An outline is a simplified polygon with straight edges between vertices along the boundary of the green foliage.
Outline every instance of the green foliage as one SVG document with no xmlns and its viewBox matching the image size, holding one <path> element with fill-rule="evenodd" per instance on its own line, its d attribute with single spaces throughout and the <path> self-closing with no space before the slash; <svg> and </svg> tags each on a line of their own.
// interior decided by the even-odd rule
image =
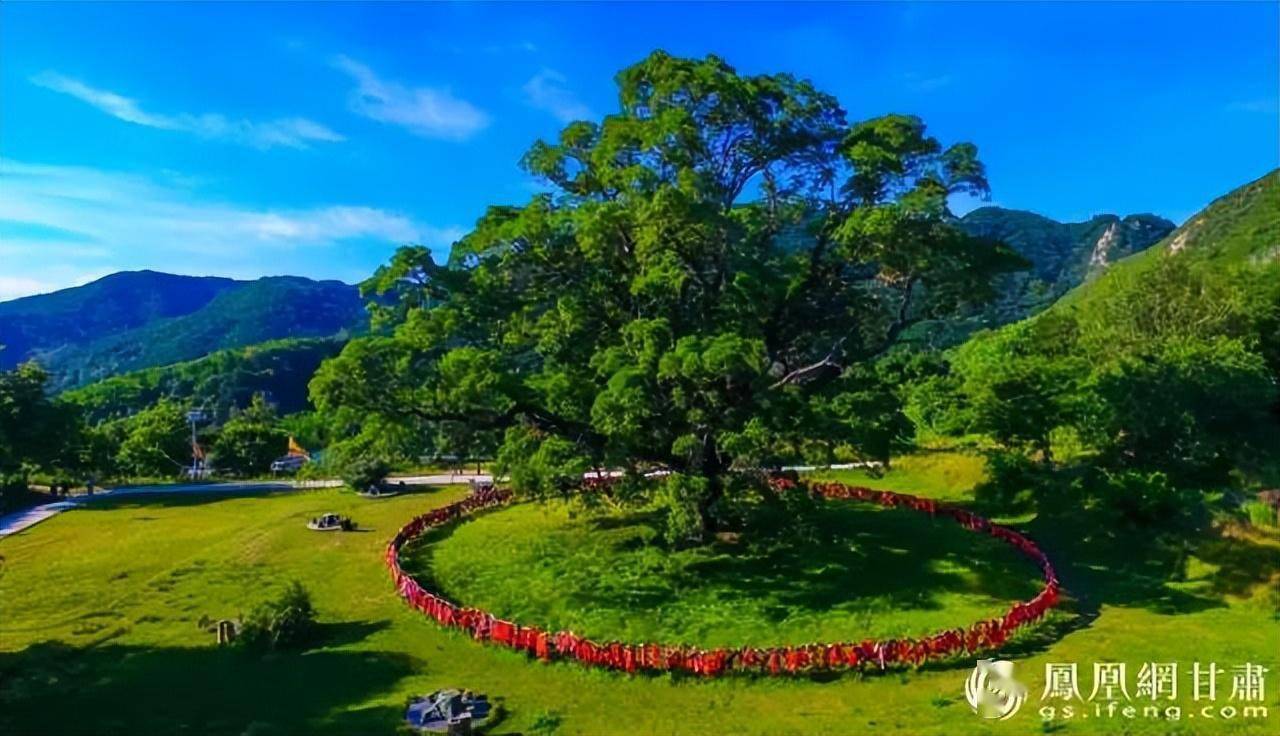
<svg viewBox="0 0 1280 736">
<path fill-rule="evenodd" d="M 123 435 L 118 454 L 118 462 L 122 471 L 138 476 L 155 477 L 167 477 L 176 475 L 189 461 L 191 450 L 190 430 L 186 418 L 186 409 L 178 403 L 167 399 L 162 400 L 135 415 L 123 423 Z"/>
<path fill-rule="evenodd" d="M 1046 488 L 1055 485 L 1052 481 L 1052 472 L 1042 464 L 1035 462 L 1022 453 L 1014 451 L 994 451 L 986 454 L 987 477 L 974 488 L 975 501 L 987 508 L 999 510 L 1004 513 L 1018 513 L 1030 510 L 1038 500 L 1043 499 L 1046 493 Z"/>
<path fill-rule="evenodd" d="M 219 293 L 238 286 L 239 282 L 224 278 L 182 276 L 145 271 L 115 273 L 82 286 L 0 303 L 0 343 L 8 347 L 0 355 L 0 369 L 8 370 L 41 352 L 48 352 L 67 345 L 81 345 L 157 321 L 194 312 L 204 306 Z"/>
<path fill-rule="evenodd" d="M 336 339 L 289 339 L 216 352 L 195 360 L 137 371 L 109 378 L 63 393 L 60 398 L 82 407 L 88 421 L 94 423 L 129 416 L 164 398 L 206 408 L 214 421 L 226 421 L 234 410 L 246 407 L 256 393 L 266 395 L 283 415 L 308 409 L 306 385 L 324 360 L 338 354 L 345 341 Z"/>
<path fill-rule="evenodd" d="M 1088 360 L 1077 351 L 1078 327 L 1072 320 L 1047 315 L 1041 318 L 1013 326 L 993 335 L 967 343 L 953 355 L 953 365 L 961 379 L 957 388 L 964 398 L 972 430 L 984 433 L 1006 446 L 1038 451 L 1047 462 L 1052 456 L 1050 437 L 1054 428 L 1072 425 L 1082 414 L 1082 380 L 1089 372 Z"/>
<path fill-rule="evenodd" d="M 981 311 L 979 319 L 963 323 L 960 327 L 997 326 L 1030 316 L 1045 309 L 1064 293 L 1103 272 L 1110 264 L 1151 247 L 1175 229 L 1174 223 L 1154 215 L 1142 214 L 1125 216 L 1099 215 L 1079 223 L 1060 223 L 1035 213 L 994 207 L 982 207 L 967 213 L 957 225 L 971 235 L 995 239 L 1006 244 L 1027 260 L 1031 267 L 1027 272 L 1000 276 L 996 283 L 1001 296 Z"/>
<path fill-rule="evenodd" d="M 306 449 L 327 447 L 331 442 L 333 427 L 333 422 L 327 417 L 315 411 L 302 411 L 280 417 L 278 421 L 278 426 L 286 435 L 293 436 L 302 447 Z"/>
<path fill-rule="evenodd" d="M 524 168 L 556 189 L 519 207 L 492 207 L 440 266 L 420 246 L 403 249 L 369 281 L 371 291 L 388 299 L 375 316 L 393 335 L 355 340 L 320 370 L 310 387 L 318 409 L 349 424 L 352 442 L 375 426 L 393 425 L 446 446 L 502 440 L 497 456 L 520 491 L 555 493 L 589 467 L 672 468 L 683 478 L 671 518 L 679 530 L 692 512 L 707 533 L 730 471 L 768 460 L 846 449 L 881 458 L 906 431 L 897 396 L 872 366 L 915 321 L 948 315 L 992 296 L 990 277 L 1023 263 L 1007 250 L 954 228 L 945 203 L 953 193 L 986 194 L 984 169 L 971 143 L 942 146 L 916 117 L 890 115 L 849 126 L 836 100 L 788 74 L 742 75 L 716 57 L 684 59 L 657 52 L 617 76 L 621 108 L 599 122 L 572 122 L 554 142 L 537 141 L 523 159 Z"/>
<path fill-rule="evenodd" d="M 951 354 L 952 376 L 926 380 L 911 390 L 913 418 L 924 427 L 943 418 L 961 418 L 966 429 L 982 432 L 1007 448 L 1036 450 L 1048 461 L 1055 442 L 1069 435 L 1079 455 L 1121 477 L 1131 473 L 1148 492 L 1123 512 L 1127 516 L 1144 516 L 1149 497 L 1160 497 L 1151 473 L 1162 472 L 1173 487 L 1202 486 L 1225 482 L 1228 471 L 1243 459 L 1273 454 L 1278 402 L 1276 348 L 1280 309 L 1280 265 L 1269 236 L 1280 213 L 1280 174 L 1273 174 L 1215 202 L 1168 239 L 1165 246 L 1128 259 L 1038 317 L 974 339 Z M 1107 481 L 1121 498 L 1131 496 L 1128 483 Z"/>
<path fill-rule="evenodd" d="M 1280 519 L 1276 508 L 1261 501 L 1249 501 L 1241 505 L 1241 510 L 1252 526 L 1275 528 L 1280 526 Z"/>
<path fill-rule="evenodd" d="M 522 425 L 508 429 L 497 456 L 495 466 L 498 473 L 508 476 L 512 484 L 526 493 L 537 496 L 546 496 L 569 493 L 580 485 L 583 474 L 591 468 L 588 458 L 581 454 L 575 444 L 563 438 L 542 436 L 534 429 Z"/>
<path fill-rule="evenodd" d="M 673 473 L 662 480 L 655 502 L 666 511 L 666 522 L 663 529 L 666 540 L 676 545 L 699 539 L 703 531 L 703 520 L 699 510 L 709 495 L 709 484 L 706 478 L 688 476 L 683 474 Z"/>
<path fill-rule="evenodd" d="M 356 491 L 362 492 L 383 482 L 390 472 L 390 465 L 384 460 L 375 457 L 354 459 L 343 469 L 342 478 L 345 484 Z"/>
<path fill-rule="evenodd" d="M 91 443 L 77 413 L 73 408 L 49 399 L 47 391 L 48 374 L 35 362 L 26 362 L 12 370 L 0 371 L 0 510 L 13 509 L 28 502 L 27 481 L 32 471 L 50 474 L 81 473 L 89 469 L 94 458 L 87 448 Z"/>
<path fill-rule="evenodd" d="M 56 456 L 61 431 L 66 427 L 65 415 L 48 399 L 46 392 L 48 374 L 35 362 L 27 362 L 12 370 L 0 372 L 0 474 L 14 475 L 28 467 L 48 467 Z"/>
<path fill-rule="evenodd" d="M 276 412 L 260 393 L 253 397 L 249 406 L 233 415 L 220 429 L 213 445 L 212 465 L 220 471 L 242 476 L 266 472 L 273 460 L 283 455 L 286 449 L 288 434 L 280 427 Z"/>
<path fill-rule="evenodd" d="M 300 582 L 293 581 L 278 598 L 257 605 L 244 620 L 236 639 L 236 643 L 252 651 L 290 650 L 303 648 L 314 641 L 319 630 L 310 594 Z"/>
<path fill-rule="evenodd" d="M 85 385 L 114 375 L 151 367 L 192 360 L 216 351 L 287 338 L 346 336 L 365 327 L 367 318 L 357 287 L 334 281 L 319 282 L 297 277 L 271 277 L 240 284 L 222 291 L 197 310 L 171 318 L 154 320 L 128 330 L 69 345 L 41 357 L 54 377 L 54 388 L 65 389 Z"/>
<path fill-rule="evenodd" d="M 30 505 L 30 493 L 27 476 L 23 474 L 10 472 L 11 473 L 0 473 L 0 513 L 4 513 Z"/>
<path fill-rule="evenodd" d="M 357 458 L 375 456 L 398 462 L 416 462 L 420 456 L 432 454 L 438 425 L 421 416 L 418 408 L 420 388 L 412 382 L 421 358 L 413 354 L 402 342 L 381 336 L 373 336 L 351 341 L 337 357 L 327 360 L 322 364 L 309 384 L 309 390 L 319 412 L 331 426 L 326 462 L 332 462 L 338 467 Z"/>
<path fill-rule="evenodd" d="M 1091 427 L 1104 460 L 1111 466 L 1162 469 L 1179 477 L 1198 478 L 1206 482 L 1223 478 L 1241 452 L 1250 450 L 1259 428 L 1270 419 L 1267 409 L 1276 398 L 1276 384 L 1262 357 L 1238 339 L 1221 337 L 1214 339 L 1177 339 L 1150 350 L 1126 356 L 1097 370 L 1094 390 L 1101 407 Z"/>
</svg>

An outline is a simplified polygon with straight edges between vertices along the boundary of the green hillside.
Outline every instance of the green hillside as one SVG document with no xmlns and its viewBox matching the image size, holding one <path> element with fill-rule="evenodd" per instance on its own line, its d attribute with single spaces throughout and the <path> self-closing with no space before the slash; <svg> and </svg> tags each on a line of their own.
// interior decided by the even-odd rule
<svg viewBox="0 0 1280 736">
<path fill-rule="evenodd" d="M 245 407 L 255 393 L 263 393 L 283 415 L 308 409 L 307 384 L 322 361 L 337 354 L 345 342 L 337 337 L 284 340 L 220 351 L 198 359 L 161 367 L 155 367 L 111 377 L 64 393 L 62 398 L 83 408 L 91 423 L 132 415 L 166 398 L 206 408 L 216 421 L 226 420 L 232 409 Z"/>
<path fill-rule="evenodd" d="M 1279 475 L 1280 387 L 1280 172 L 1273 172 L 1214 201 L 1153 248 L 1120 261 L 1097 278 L 1079 286 L 1039 316 L 980 334 L 950 353 L 952 376 L 926 383 L 913 399 L 925 424 L 945 433 L 979 432 L 1006 447 L 1027 450 L 1047 459 L 1064 452 L 1102 467 L 1158 472 L 1187 484 L 1223 483 L 1232 468 L 1250 468 L 1263 483 Z"/>
<path fill-rule="evenodd" d="M 77 345 L 71 345 L 38 354 L 37 359 L 51 372 L 55 389 L 72 388 L 121 373 L 194 359 L 219 350 L 256 344 L 275 339 L 334 336 L 363 328 L 367 319 L 357 287 L 334 281 L 318 282 L 296 277 L 261 278 L 220 294 L 199 309 L 186 315 L 158 321 Z"/>
<path fill-rule="evenodd" d="M 1105 300 L 1118 292 L 1140 289 L 1142 276 L 1160 268 L 1161 264 L 1177 258 L 1186 266 L 1198 271 L 1257 273 L 1273 272 L 1280 264 L 1280 170 L 1276 170 L 1219 198 L 1163 239 L 1156 247 L 1122 261 L 1103 278 L 1072 290 L 1056 305 L 1055 309 L 1088 309 L 1089 305 Z"/>
<path fill-rule="evenodd" d="M 908 338 L 918 347 L 943 348 L 958 344 L 978 330 L 996 328 L 1036 314 L 1047 308 L 1065 293 L 1105 272 L 1115 261 L 1149 249 L 1176 228 L 1172 222 L 1152 214 L 1135 214 L 1122 217 L 1112 214 L 1097 215 L 1084 222 L 1063 223 L 1033 212 L 984 206 L 956 220 L 957 227 L 972 235 L 1006 244 L 1028 263 L 1025 269 L 995 276 L 995 298 L 968 314 L 944 320 L 924 321 L 908 333 Z"/>
<path fill-rule="evenodd" d="M 165 319 L 189 314 L 205 306 L 218 295 L 244 283 L 225 278 L 180 276 L 149 271 L 115 273 L 82 286 L 0 303 L 0 344 L 5 347 L 0 353 L 0 370 L 11 368 L 38 351 L 96 340 Z"/>
</svg>

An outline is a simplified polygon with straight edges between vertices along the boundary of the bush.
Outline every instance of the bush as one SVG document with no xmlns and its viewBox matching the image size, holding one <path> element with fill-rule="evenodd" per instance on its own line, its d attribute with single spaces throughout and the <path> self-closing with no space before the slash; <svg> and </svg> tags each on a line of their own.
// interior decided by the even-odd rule
<svg viewBox="0 0 1280 736">
<path fill-rule="evenodd" d="M 342 478 L 345 483 L 356 491 L 364 491 L 372 486 L 381 484 L 390 472 L 390 465 L 380 458 L 366 458 L 355 459 L 343 470 Z"/>
<path fill-rule="evenodd" d="M 1241 509 L 1251 524 L 1256 527 L 1269 527 L 1274 528 L 1278 526 L 1278 513 L 1276 509 L 1260 501 L 1252 501 L 1242 504 Z"/>
<path fill-rule="evenodd" d="M 700 541 L 703 530 L 702 518 L 699 512 L 698 505 L 702 497 L 706 495 L 708 483 L 705 478 L 693 477 L 678 473 L 669 474 L 660 487 L 656 498 L 658 505 L 666 511 L 664 531 L 664 539 L 672 545 Z"/>
<path fill-rule="evenodd" d="M 1064 489 L 1058 488 L 1053 469 L 1032 460 L 1020 452 L 1004 451 L 995 451 L 988 454 L 987 461 L 988 478 L 975 487 L 975 500 L 986 509 L 1003 514 L 1021 513 L 1031 509 L 1045 492 L 1061 494 Z M 1050 499 L 1050 506 L 1053 501 L 1063 499 Z"/>
<path fill-rule="evenodd" d="M 302 647 L 314 640 L 318 628 L 314 609 L 308 592 L 301 584 L 295 581 L 276 599 L 262 603 L 253 609 L 244 621 L 236 641 L 247 649 L 258 651 L 293 649 Z"/>
<path fill-rule="evenodd" d="M 30 495 L 26 476 L 18 473 L 11 474 L 0 474 L 0 512 L 15 510 L 28 504 Z"/>
<path fill-rule="evenodd" d="M 1128 471 L 1110 473 L 1103 470 L 1091 484 L 1100 508 L 1110 515 L 1114 524 L 1131 527 L 1189 531 L 1201 528 L 1207 520 L 1208 506 L 1205 495 L 1201 490 L 1179 486 L 1172 481 L 1170 476 L 1162 472 L 1148 472 Z"/>
</svg>

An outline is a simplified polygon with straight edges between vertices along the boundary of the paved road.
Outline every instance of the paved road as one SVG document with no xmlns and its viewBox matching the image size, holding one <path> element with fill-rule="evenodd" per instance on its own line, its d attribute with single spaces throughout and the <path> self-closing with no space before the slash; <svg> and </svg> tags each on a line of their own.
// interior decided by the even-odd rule
<svg viewBox="0 0 1280 736">
<path fill-rule="evenodd" d="M 324 480 L 296 481 L 282 480 L 278 481 L 234 481 L 211 483 L 169 484 L 122 487 L 89 495 L 77 496 L 61 501 L 37 506 L 0 517 L 0 538 L 18 533 L 62 512 L 104 499 L 153 495 L 190 493 L 203 494 L 247 494 L 335 487 L 343 485 L 341 480 Z M 492 476 L 481 474 L 440 474 L 416 476 L 398 476 L 388 479 L 393 483 L 402 481 L 410 485 L 449 485 L 474 481 L 483 483 L 492 481 Z"/>
<path fill-rule="evenodd" d="M 77 496 L 64 501 L 45 504 L 0 517 L 0 538 L 18 533 L 60 513 L 97 500 L 122 497 L 182 493 L 210 494 L 215 493 L 246 494 L 342 486 L 341 480 L 322 480 L 300 481 L 281 480 L 277 481 L 234 481 L 211 483 L 174 484 L 122 487 L 88 496 Z M 490 474 L 458 473 L 411 476 L 394 476 L 388 479 L 388 483 L 404 482 L 409 485 L 450 485 L 470 482 L 489 483 L 494 480 Z M 831 469 L 845 469 L 875 465 L 879 463 L 850 463 L 841 465 L 819 466 L 789 466 L 782 470 L 811 471 L 823 467 Z M 601 473 L 587 472 L 584 477 L 618 477 L 622 471 L 605 471 Z M 656 471 L 650 475 L 663 474 Z"/>
</svg>

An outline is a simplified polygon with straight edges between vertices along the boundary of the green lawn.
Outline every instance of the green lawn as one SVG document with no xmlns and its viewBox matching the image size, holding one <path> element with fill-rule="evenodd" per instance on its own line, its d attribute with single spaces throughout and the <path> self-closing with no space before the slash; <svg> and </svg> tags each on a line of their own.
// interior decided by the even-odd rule
<svg viewBox="0 0 1280 736">
<path fill-rule="evenodd" d="M 565 503 L 528 504 L 490 513 L 461 526 L 440 541 L 411 547 L 404 566 L 425 580 L 430 575 L 449 597 L 485 608 L 503 617 L 555 630 L 569 629 L 596 639 L 738 647 L 917 636 L 1002 615 L 1014 601 L 1031 599 L 1040 590 L 1039 571 L 1015 550 L 987 536 L 971 534 L 947 519 L 935 519 L 907 510 L 887 510 L 866 503 L 831 503 L 814 533 L 756 550 L 741 541 L 691 549 L 668 549 L 646 514 L 573 516 Z"/>
<path fill-rule="evenodd" d="M 1267 682 L 1268 719 L 1078 719 L 1049 726 L 1061 733 L 1275 733 L 1280 722 L 1280 626 L 1275 610 L 1280 540 L 1245 534 L 1204 542 L 1190 558 L 1147 547 L 1140 537 L 1098 537 L 1059 520 L 1035 520 L 1027 527 L 1054 557 L 1077 602 L 1053 625 L 1005 650 L 1033 692 L 1024 710 L 1005 723 L 980 722 L 963 701 L 964 664 L 869 676 L 784 680 L 733 678 L 707 682 L 674 677 L 629 677 L 560 663 L 545 665 L 436 627 L 395 598 L 380 559 L 385 542 L 403 522 L 425 509 L 461 497 L 461 488 L 370 501 L 331 489 L 247 498 L 151 498 L 68 512 L 0 544 L 0 734 L 174 734 L 394 733 L 405 696 L 447 686 L 471 687 L 499 698 L 505 714 L 494 733 L 851 734 L 875 730 L 919 734 L 1039 732 L 1045 662 L 1078 662 L 1086 698 L 1094 661 L 1127 662 L 1131 684 L 1142 662 L 1262 663 L 1271 669 Z M 831 561 L 842 580 L 808 602 L 799 586 L 783 597 L 795 612 L 777 612 L 781 634 L 804 637 L 813 618 L 801 611 L 830 605 L 847 623 L 911 627 L 937 612 L 925 600 L 859 621 L 860 603 L 841 600 L 836 590 L 850 584 L 849 595 L 902 600 L 917 572 L 943 581 L 939 612 L 955 605 L 958 620 L 1013 593 L 969 558 L 976 536 L 962 535 L 962 549 L 947 550 L 922 533 L 892 545 L 908 552 L 866 551 L 873 561 L 895 560 L 901 574 L 867 570 L 866 578 L 887 578 L 896 590 L 873 590 L 855 581 L 857 560 Z M 295 579 L 309 587 L 325 625 L 324 645 L 306 653 L 256 657 L 214 647 L 213 637 L 195 626 L 200 616 L 235 616 Z M 758 615 L 748 634 L 760 636 L 769 612 L 747 588 L 737 600 L 727 573 L 680 591 Z M 456 529 L 436 546 L 441 556 L 523 515 L 537 520 L 544 512 L 526 506 L 500 511 Z M 324 510 L 354 515 L 363 531 L 338 535 L 308 532 L 303 523 Z M 595 614 L 602 633 L 626 631 L 620 603 Z M 585 533 L 589 520 L 569 520 L 548 514 L 560 534 Z M 525 606 L 541 606 L 550 619 L 558 609 L 531 586 Z M 912 490 L 947 497 L 961 496 L 962 487 L 932 485 Z M 671 621 L 647 610 L 634 626 L 669 626 Z M 554 549 L 552 565 L 569 565 L 583 553 Z M 636 551 L 628 562 L 636 572 L 653 560 Z M 1222 705 L 1231 686 L 1226 677 L 1219 684 Z M 674 563 L 680 570 L 703 560 L 685 558 Z M 1178 701 L 1188 713 L 1193 705 L 1188 693 Z M 725 611 L 711 610 L 700 620 L 713 621 Z"/>
</svg>

